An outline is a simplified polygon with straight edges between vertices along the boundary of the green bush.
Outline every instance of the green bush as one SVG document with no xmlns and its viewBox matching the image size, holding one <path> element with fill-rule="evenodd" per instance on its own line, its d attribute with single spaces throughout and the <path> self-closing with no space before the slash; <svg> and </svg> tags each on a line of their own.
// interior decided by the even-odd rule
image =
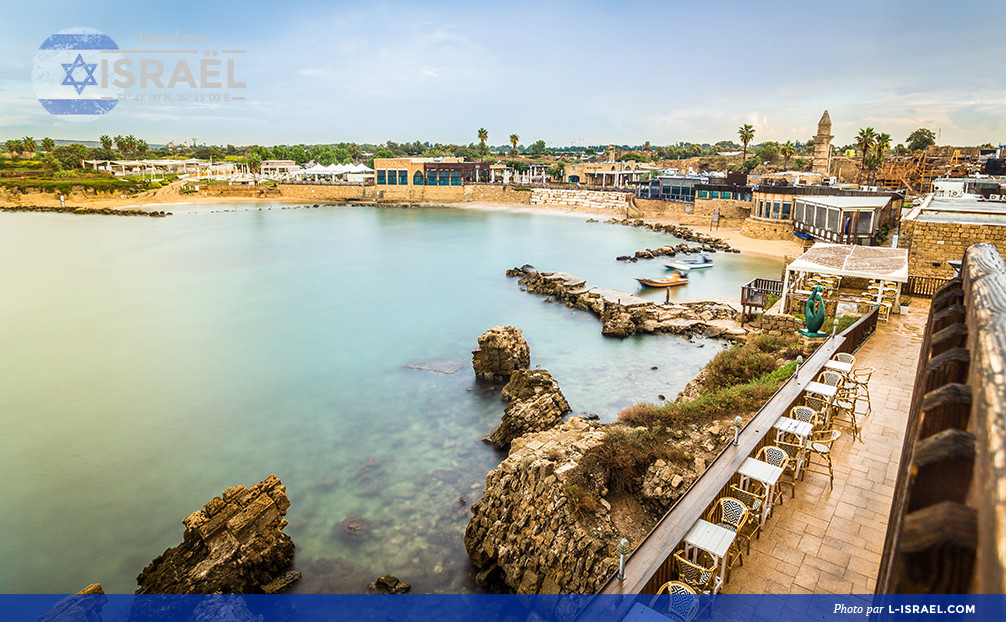
<svg viewBox="0 0 1006 622">
<path fill-rule="evenodd" d="M 714 357 L 707 366 L 709 386 L 725 386 L 746 383 L 776 369 L 778 364 L 774 356 L 763 350 L 757 344 L 747 344 L 743 346 L 732 348 L 721 352 Z"/>
<path fill-rule="evenodd" d="M 161 183 L 157 182 L 152 182 L 147 185 L 147 189 L 158 189 L 163 187 Z"/>
</svg>

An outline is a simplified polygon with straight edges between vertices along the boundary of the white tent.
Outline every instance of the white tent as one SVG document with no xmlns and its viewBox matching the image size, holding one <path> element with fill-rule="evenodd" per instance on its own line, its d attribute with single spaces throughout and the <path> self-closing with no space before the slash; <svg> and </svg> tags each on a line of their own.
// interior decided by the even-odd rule
<svg viewBox="0 0 1006 622">
<path fill-rule="evenodd" d="M 786 267 L 783 290 L 784 309 L 788 309 L 791 284 L 798 283 L 802 280 L 790 276 L 794 273 L 811 273 L 897 282 L 899 298 L 901 284 L 908 282 L 908 249 L 817 243 L 812 248 L 796 259 Z"/>
</svg>

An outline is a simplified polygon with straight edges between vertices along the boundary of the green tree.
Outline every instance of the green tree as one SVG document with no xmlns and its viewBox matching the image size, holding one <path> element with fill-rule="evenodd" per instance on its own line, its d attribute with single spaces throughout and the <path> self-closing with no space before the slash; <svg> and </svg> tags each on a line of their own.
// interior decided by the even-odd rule
<svg viewBox="0 0 1006 622">
<path fill-rule="evenodd" d="M 856 146 L 861 152 L 861 166 L 860 175 L 866 170 L 868 156 L 870 151 L 874 145 L 876 140 L 876 134 L 872 127 L 868 127 L 859 131 L 856 138 Z"/>
<path fill-rule="evenodd" d="M 82 160 L 87 159 L 91 155 L 89 150 L 83 145 L 79 143 L 72 143 L 74 144 L 55 147 L 52 152 L 51 155 L 62 164 L 63 168 L 68 169 L 82 168 Z"/>
<path fill-rule="evenodd" d="M 935 145 L 935 134 L 930 130 L 926 128 L 919 128 L 911 133 L 906 140 L 907 148 L 912 151 L 918 151 L 923 150 L 930 146 Z"/>
<path fill-rule="evenodd" d="M 546 145 L 544 140 L 539 139 L 532 144 L 530 148 L 532 154 L 536 156 L 542 156 L 546 151 Z"/>
<path fill-rule="evenodd" d="M 796 148 L 792 141 L 788 141 L 780 147 L 780 153 L 784 159 L 784 165 L 788 170 L 789 165 L 789 161 L 792 156 L 796 153 Z"/>
<path fill-rule="evenodd" d="M 564 174 L 564 165 L 561 161 L 552 166 L 547 169 L 547 173 L 549 177 L 553 180 L 562 181 Z"/>
<path fill-rule="evenodd" d="M 259 172 L 261 168 L 262 158 L 256 151 L 252 150 L 246 157 L 245 160 L 251 172 Z"/>
<path fill-rule="evenodd" d="M 43 151 L 47 152 L 51 152 L 55 145 L 54 140 L 48 137 L 44 137 L 42 141 L 42 147 Z"/>
<path fill-rule="evenodd" d="M 509 139 L 511 146 L 511 155 L 517 155 L 517 146 L 520 139 L 518 134 L 514 133 L 510 135 Z"/>
<path fill-rule="evenodd" d="M 145 140 L 141 139 L 136 142 L 136 151 L 140 156 L 144 156 L 148 152 L 149 146 Z"/>
<path fill-rule="evenodd" d="M 110 150 L 113 143 L 113 139 L 107 135 L 103 135 L 98 139 L 104 150 Z"/>
<path fill-rule="evenodd" d="M 777 142 L 771 141 L 760 144 L 755 153 L 760 161 L 767 163 L 773 163 L 778 159 L 780 152 L 780 147 Z"/>
<path fill-rule="evenodd" d="M 135 153 L 138 143 L 137 139 L 133 135 L 129 134 L 125 139 L 125 144 L 127 151 L 131 154 Z"/>
<path fill-rule="evenodd" d="M 754 137 L 755 131 L 753 127 L 749 124 L 746 124 L 738 128 L 738 134 L 743 146 L 743 157 L 742 161 L 746 161 L 747 149 L 748 145 Z"/>
<path fill-rule="evenodd" d="M 8 153 L 13 156 L 21 152 L 21 141 L 16 139 L 10 139 L 5 142 L 5 146 Z"/>
<path fill-rule="evenodd" d="M 36 143 L 33 137 L 27 136 L 21 139 L 21 145 L 22 151 L 26 156 L 30 153 L 34 153 L 37 147 Z"/>
<path fill-rule="evenodd" d="M 477 133 L 477 137 L 481 144 L 480 149 L 483 158 L 485 157 L 486 147 L 486 142 L 488 138 L 488 131 L 484 128 L 480 128 Z"/>
<path fill-rule="evenodd" d="M 113 138 L 116 149 L 121 153 L 125 152 L 126 139 L 122 135 L 118 135 Z"/>
</svg>

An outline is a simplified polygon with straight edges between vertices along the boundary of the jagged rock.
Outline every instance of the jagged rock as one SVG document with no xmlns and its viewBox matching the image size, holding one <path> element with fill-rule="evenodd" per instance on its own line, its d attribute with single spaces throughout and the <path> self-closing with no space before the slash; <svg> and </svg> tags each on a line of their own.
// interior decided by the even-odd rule
<svg viewBox="0 0 1006 622">
<path fill-rule="evenodd" d="M 550 429 L 562 423 L 562 416 L 570 411 L 569 407 L 561 393 L 542 393 L 536 397 L 512 402 L 506 407 L 501 423 L 489 434 L 489 439 L 497 448 L 507 448 L 515 438 L 531 433 Z"/>
<path fill-rule="evenodd" d="M 624 312 L 620 313 L 615 313 L 605 320 L 602 326 L 602 335 L 617 337 L 627 337 L 635 332 L 636 326 L 630 314 Z"/>
<path fill-rule="evenodd" d="M 594 593 L 617 568 L 618 560 L 614 547 L 619 537 L 608 512 L 587 522 L 581 519 L 566 496 L 566 483 L 571 470 L 589 448 L 599 443 L 606 433 L 604 426 L 573 416 L 569 421 L 551 430 L 522 436 L 513 440 L 508 457 L 487 476 L 483 498 L 472 504 L 472 515 L 465 533 L 466 550 L 476 567 L 485 571 L 483 579 L 498 575 L 491 567 L 497 564 L 499 578 L 509 589 L 524 593 L 540 593 L 545 590 L 567 593 Z"/>
<path fill-rule="evenodd" d="M 401 581 L 396 577 L 390 574 L 381 576 L 372 583 L 368 585 L 368 592 L 374 594 L 405 594 L 411 592 L 411 584 Z"/>
<path fill-rule="evenodd" d="M 181 521 L 186 527 L 182 543 L 154 559 L 137 577 L 139 588 L 137 594 L 207 593 L 258 593 L 267 584 L 282 574 L 293 560 L 294 545 L 290 537 L 281 531 L 288 522 L 283 518 L 291 504 L 279 477 L 271 476 L 250 488 L 233 486 Z"/>
<path fill-rule="evenodd" d="M 502 388 L 501 395 L 505 401 L 515 401 L 531 399 L 545 393 L 558 393 L 562 403 L 565 403 L 558 384 L 546 369 L 526 369 L 515 371 L 511 376 L 509 382 Z M 568 412 L 568 403 L 563 408 L 564 412 Z"/>
<path fill-rule="evenodd" d="M 89 585 L 76 594 L 68 596 L 60 600 L 43 616 L 38 617 L 38 622 L 102 622 L 101 610 L 108 600 L 100 583 Z"/>
<path fill-rule="evenodd" d="M 262 589 L 265 594 L 275 594 L 283 592 L 291 587 L 291 586 L 302 578 L 301 571 L 291 570 L 265 585 Z"/>
<path fill-rule="evenodd" d="M 261 615 L 255 615 L 249 610 L 246 602 L 241 596 L 233 595 L 216 594 L 202 599 L 194 609 L 192 615 L 189 619 L 192 622 L 262 622 L 265 618 Z"/>
<path fill-rule="evenodd" d="M 527 369 L 530 364 L 530 355 L 529 348 L 522 335 L 522 331 L 512 326 L 495 326 L 481 335 L 478 339 L 478 346 L 473 352 L 473 367 L 476 377 L 480 379 L 497 381 L 508 380 L 511 374 L 518 369 Z"/>
</svg>

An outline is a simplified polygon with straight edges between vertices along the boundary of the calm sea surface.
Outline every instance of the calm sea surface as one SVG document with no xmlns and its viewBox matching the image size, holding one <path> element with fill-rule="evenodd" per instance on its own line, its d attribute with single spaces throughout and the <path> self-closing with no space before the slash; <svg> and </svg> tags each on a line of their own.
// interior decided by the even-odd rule
<svg viewBox="0 0 1006 622">
<path fill-rule="evenodd" d="M 551 370 L 576 413 L 591 412 L 610 422 L 628 404 L 673 397 L 722 346 L 718 341 L 652 335 L 619 340 L 602 338 L 598 318 L 523 292 L 504 270 L 527 263 L 584 277 L 588 283 L 637 293 L 634 277 L 665 274 L 660 260 L 622 265 L 614 257 L 677 240 L 660 234 L 559 215 L 452 209 L 293 208 L 242 204 L 234 212 L 216 213 L 217 207 L 171 206 L 176 216 L 162 219 L 0 213 L 0 471 L 4 481 L 0 517 L 0 592 L 72 592 L 98 581 L 110 592 L 133 592 L 136 576 L 152 558 L 181 541 L 183 518 L 232 484 L 252 485 L 274 472 L 285 482 L 292 502 L 287 530 L 297 545 L 296 566 L 305 573 L 299 591 L 355 593 L 380 574 L 394 573 L 421 592 L 464 592 L 476 589 L 462 540 L 471 502 L 479 498 L 486 474 L 503 456 L 479 442 L 503 414 L 498 394 L 475 385 L 469 362 L 479 334 L 498 323 L 518 326 L 531 346 L 532 363 Z M 738 298 L 740 285 L 754 277 L 777 277 L 782 262 L 745 255 L 717 254 L 717 267 L 694 275 L 691 285 L 671 293 L 677 299 Z M 456 360 L 461 369 L 452 375 L 404 368 L 407 363 L 435 358 Z M 364 520 L 368 533 L 360 540 L 349 539 L 341 524 L 350 514 Z"/>
</svg>

